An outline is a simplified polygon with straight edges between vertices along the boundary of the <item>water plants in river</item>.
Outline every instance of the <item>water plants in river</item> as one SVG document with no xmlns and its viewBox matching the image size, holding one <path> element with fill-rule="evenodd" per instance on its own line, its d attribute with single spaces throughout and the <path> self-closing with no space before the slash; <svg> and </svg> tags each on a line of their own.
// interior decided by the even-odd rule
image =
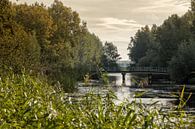
<svg viewBox="0 0 195 129">
<path fill-rule="evenodd" d="M 182 110 L 182 106 L 179 108 L 172 108 L 167 111 L 160 107 L 156 106 L 156 103 L 148 105 L 136 102 L 123 102 L 117 105 L 113 102 L 118 98 L 111 92 L 103 95 L 89 93 L 79 98 L 70 97 L 70 95 L 65 93 L 59 87 L 55 86 L 51 86 L 37 78 L 25 74 L 19 75 L 14 74 L 10 74 L 5 76 L 1 76 L 0 83 L 0 128 L 57 128 L 57 129 L 61 128 L 74 129 L 72 128 L 93 129 L 105 129 L 143 128 L 147 128 L 151 129 L 156 128 L 158 129 L 163 128 L 165 129 L 170 128 L 178 129 L 183 128 L 195 128 L 194 117 L 188 114 Z"/>
</svg>

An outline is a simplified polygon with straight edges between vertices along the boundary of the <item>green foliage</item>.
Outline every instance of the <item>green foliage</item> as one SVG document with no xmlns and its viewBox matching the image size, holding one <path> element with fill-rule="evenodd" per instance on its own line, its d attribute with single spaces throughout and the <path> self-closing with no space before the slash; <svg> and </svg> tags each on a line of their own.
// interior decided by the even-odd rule
<svg viewBox="0 0 195 129">
<path fill-rule="evenodd" d="M 98 37 L 90 33 L 87 29 L 86 23 L 82 22 L 81 21 L 78 13 L 67 7 L 63 5 L 63 3 L 57 0 L 48 8 L 42 4 L 35 3 L 31 5 L 23 4 L 13 4 L 7 0 L 2 0 L 0 3 L 0 47 L 1 52 L 0 55 L 0 61 L 1 65 L 5 65 L 13 68 L 17 73 L 23 69 L 30 71 L 31 70 L 38 74 L 40 73 L 47 77 L 51 84 L 60 83 L 66 91 L 72 91 L 77 80 L 82 78 L 85 74 L 91 70 L 96 68 L 101 62 L 102 48 L 102 44 Z"/>
<path fill-rule="evenodd" d="M 107 41 L 103 47 L 103 52 L 102 59 L 103 67 L 110 67 L 115 66 L 115 67 L 117 66 L 116 62 L 120 59 L 121 59 L 120 54 L 119 56 L 117 48 L 111 41 L 110 43 L 108 42 Z"/>
<path fill-rule="evenodd" d="M 11 2 L 10 4 L 9 0 L 1 0 L 0 3 L 0 17 L 1 21 L 0 19 L 1 25 L 2 28 L 2 22 L 7 22 L 11 19 L 9 18 L 12 18 L 13 14 L 13 10 L 11 6 Z"/>
<path fill-rule="evenodd" d="M 167 66 L 168 63 L 178 50 L 178 46 L 184 41 L 188 41 L 189 39 L 189 29 L 187 25 L 188 24 L 187 21 L 180 18 L 176 15 L 173 15 L 166 20 L 165 20 L 158 33 L 159 36 L 158 40 L 159 38 L 160 45 L 159 54 L 163 65 Z"/>
<path fill-rule="evenodd" d="M 44 49 L 44 45 L 49 41 L 47 41 L 51 36 L 52 34 L 55 29 L 55 27 L 53 27 L 53 20 L 51 16 L 49 14 L 48 10 L 42 5 L 37 4 L 33 5 L 22 4 L 20 5 L 14 5 L 13 7 L 15 8 L 16 12 L 16 14 L 14 18 L 16 22 L 23 26 L 26 32 L 31 33 L 35 32 L 36 36 L 37 39 L 42 49 Z"/>
<path fill-rule="evenodd" d="M 192 52 L 194 48 L 193 48 L 195 33 L 195 14 L 193 10 L 194 6 L 194 0 L 192 0 L 192 10 L 187 12 L 182 16 L 180 17 L 175 14 L 170 16 L 169 18 L 164 21 L 162 25 L 158 26 L 154 25 L 150 30 L 147 26 L 138 31 L 134 37 L 133 37 L 128 49 L 130 50 L 129 56 L 132 61 L 135 61 L 136 64 L 142 66 L 168 67 L 169 67 L 171 76 L 173 80 L 180 81 L 185 80 L 186 77 L 191 73 L 194 68 L 192 64 L 194 61 L 195 56 Z"/>
<path fill-rule="evenodd" d="M 189 97 L 188 95 L 186 100 L 185 97 L 185 88 L 187 87 L 183 86 L 183 88 L 180 94 L 179 99 L 180 101 L 178 107 L 179 110 L 182 110 L 185 105 L 186 107 L 186 104 L 191 97 L 192 95 L 192 93 L 189 94 Z"/>
<path fill-rule="evenodd" d="M 45 83 L 39 79 L 25 74 L 19 75 L 10 73 L 5 76 L 1 76 L 0 83 L 1 90 L 0 93 L 0 128 L 45 128 L 45 129 L 52 128 L 82 128 L 86 129 L 107 128 L 111 129 L 138 128 L 148 128 L 150 129 L 155 128 L 159 129 L 164 128 L 168 129 L 193 128 L 194 126 L 194 118 L 184 112 L 181 108 L 178 110 L 174 109 L 170 109 L 170 111 L 166 111 L 159 107 L 155 105 L 155 103 L 149 105 L 145 105 L 138 102 L 123 102 L 119 104 L 115 104 L 116 96 L 111 92 L 101 95 L 89 93 L 84 96 L 78 100 L 77 99 L 66 94 L 57 86 L 55 88 Z"/>
<path fill-rule="evenodd" d="M 195 11 L 195 0 L 191 0 L 191 10 L 194 11 Z"/>
<path fill-rule="evenodd" d="M 0 112 L 1 124 L 1 128 L 40 128 L 44 127 L 46 128 L 50 128 L 55 125 L 52 124 L 52 120 L 57 114 L 55 108 L 59 106 L 59 107 L 62 106 L 57 104 L 60 102 L 61 97 L 56 95 L 56 91 L 52 87 L 45 83 L 43 83 L 39 80 L 24 74 L 20 75 L 12 74 L 10 74 L 6 76 L 1 76 L 0 84 L 1 88 L 0 97 L 1 106 Z"/>
<path fill-rule="evenodd" d="M 148 48 L 152 45 L 149 44 L 152 44 L 153 41 L 151 39 L 151 35 L 150 30 L 148 26 L 143 27 L 145 28 L 141 28 L 141 30 L 138 30 L 138 31 L 135 36 L 136 37 L 132 37 L 131 40 L 131 45 L 130 43 L 128 48 L 130 51 L 129 56 L 131 60 L 137 63 L 138 63 L 139 59 L 145 56 Z"/>
<path fill-rule="evenodd" d="M 170 63 L 169 67 L 172 79 L 173 79 L 178 82 L 179 81 L 183 81 L 183 83 L 188 83 L 184 81 L 186 81 L 186 80 L 190 75 L 191 71 L 193 71 L 195 67 L 195 45 L 194 41 L 191 41 L 188 43 L 185 42 L 180 45 L 178 50 L 176 56 L 174 56 L 170 62 Z"/>
<path fill-rule="evenodd" d="M 90 75 L 88 74 L 87 73 L 84 77 L 84 81 L 85 85 L 88 85 L 90 80 Z"/>
<path fill-rule="evenodd" d="M 0 46 L 1 44 L 0 52 L 1 50 L 0 57 L 0 63 L 14 68 L 16 70 L 14 71 L 19 71 L 24 68 L 28 69 L 29 70 L 36 70 L 39 64 L 40 49 L 38 44 L 37 43 L 36 38 L 30 35 L 26 34 L 26 32 L 22 30 L 22 29 L 18 27 L 19 28 L 15 28 L 14 33 L 14 35 L 6 34 L 1 35 L 0 40 Z M 17 25 L 18 24 L 14 25 L 17 26 Z"/>
<path fill-rule="evenodd" d="M 81 31 L 80 22 L 80 18 L 79 18 L 77 13 L 72 11 L 71 9 L 64 6 L 62 2 L 55 0 L 51 7 L 48 11 L 52 17 L 56 27 L 56 31 L 55 29 L 53 36 L 51 38 L 51 43 L 55 45 L 54 49 L 55 49 L 57 55 L 55 56 L 59 56 L 59 61 L 64 64 L 65 64 L 69 67 L 74 67 L 75 63 L 74 58 L 75 60 L 76 54 L 75 46 L 78 45 L 79 45 L 78 38 L 80 35 Z M 61 60 L 61 58 L 64 58 L 64 60 Z"/>
<path fill-rule="evenodd" d="M 104 85 L 108 85 L 109 84 L 108 73 L 102 73 L 101 76 L 102 81 Z"/>
<path fill-rule="evenodd" d="M 0 29 L 1 34 L 0 39 L 0 52 L 1 50 L 0 57 L 0 64 L 2 65 L 6 65 L 13 68 L 18 73 L 21 69 L 26 68 L 26 70 L 34 70 L 38 68 L 39 64 L 40 49 L 35 36 L 27 33 L 24 30 L 22 26 L 18 25 L 14 19 L 13 20 L 14 13 L 13 9 L 11 5 L 8 1 L 3 0 L 1 4 L 2 8 L 1 9 L 4 14 L 1 14 Z"/>
</svg>

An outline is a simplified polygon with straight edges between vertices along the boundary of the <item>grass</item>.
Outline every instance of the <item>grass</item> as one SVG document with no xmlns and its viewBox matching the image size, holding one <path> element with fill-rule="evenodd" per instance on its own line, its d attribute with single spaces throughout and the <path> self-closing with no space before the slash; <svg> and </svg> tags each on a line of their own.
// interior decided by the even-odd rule
<svg viewBox="0 0 195 129">
<path fill-rule="evenodd" d="M 80 99 L 76 101 L 68 95 L 63 92 L 60 87 L 55 86 L 51 86 L 37 78 L 24 74 L 17 75 L 12 73 L 5 76 L 1 76 L 0 81 L 0 128 L 4 129 L 8 129 L 17 128 L 17 129 L 24 128 L 32 129 L 37 128 L 53 129 L 54 128 L 61 129 L 59 128 L 74 129 L 120 129 L 168 129 L 195 128 L 194 117 L 188 114 L 184 111 L 182 109 L 184 102 L 181 102 L 178 108 L 173 108 L 168 111 L 164 111 L 163 108 L 155 106 L 155 103 L 149 105 L 145 105 L 141 103 L 133 102 L 123 102 L 118 105 L 113 102 L 118 98 L 111 92 L 103 95 L 90 93 L 87 94 Z"/>
</svg>

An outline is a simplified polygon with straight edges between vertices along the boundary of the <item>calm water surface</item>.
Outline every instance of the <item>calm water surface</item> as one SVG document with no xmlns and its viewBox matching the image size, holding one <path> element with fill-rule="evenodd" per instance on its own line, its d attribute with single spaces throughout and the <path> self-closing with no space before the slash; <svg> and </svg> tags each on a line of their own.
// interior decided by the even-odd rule
<svg viewBox="0 0 195 129">
<path fill-rule="evenodd" d="M 90 92 L 103 94 L 109 91 L 109 90 L 113 91 L 116 96 L 119 99 L 114 102 L 119 103 L 126 100 L 131 102 L 136 100 L 138 102 L 142 101 L 140 102 L 147 104 L 153 103 L 157 101 L 159 102 L 156 104 L 165 106 L 169 105 L 170 106 L 174 104 L 172 102 L 176 101 L 178 99 L 172 98 L 160 98 L 153 96 L 154 97 L 135 98 L 135 94 L 142 92 L 146 92 L 146 94 L 160 94 L 166 93 L 167 95 L 167 91 L 165 92 L 163 92 L 158 90 L 148 89 L 141 89 L 131 88 L 131 84 L 132 86 L 133 84 L 131 81 L 132 74 L 126 74 L 126 82 L 125 86 L 122 86 L 122 75 L 117 73 L 113 73 L 108 75 L 109 76 L 110 84 L 113 86 L 103 87 L 97 87 L 99 86 L 93 87 L 84 87 L 80 86 L 78 89 L 78 92 L 82 94 L 84 94 Z"/>
</svg>

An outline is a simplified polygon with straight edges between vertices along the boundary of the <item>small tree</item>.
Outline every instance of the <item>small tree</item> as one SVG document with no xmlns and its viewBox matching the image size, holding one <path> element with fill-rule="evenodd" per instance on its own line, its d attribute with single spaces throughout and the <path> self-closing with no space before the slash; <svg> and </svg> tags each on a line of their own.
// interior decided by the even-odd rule
<svg viewBox="0 0 195 129">
<path fill-rule="evenodd" d="M 111 42 L 106 42 L 104 46 L 103 47 L 103 51 L 102 62 L 104 67 L 106 67 L 117 66 L 116 62 L 120 59 L 121 59 L 120 54 L 118 54 L 118 51 L 116 46 Z"/>
</svg>

